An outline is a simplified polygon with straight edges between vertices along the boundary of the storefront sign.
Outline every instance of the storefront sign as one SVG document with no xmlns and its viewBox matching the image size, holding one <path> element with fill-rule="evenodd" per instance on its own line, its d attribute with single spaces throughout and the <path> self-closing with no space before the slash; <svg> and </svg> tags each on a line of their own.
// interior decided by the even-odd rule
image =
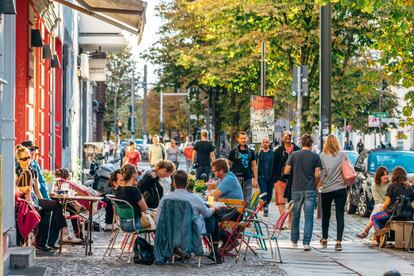
<svg viewBox="0 0 414 276">
<path fill-rule="evenodd" d="M 274 101 L 273 97 L 263 96 L 251 96 L 250 103 L 250 124 L 252 136 L 252 143 L 261 143 L 264 137 L 268 137 L 273 143 L 274 131 Z"/>
<path fill-rule="evenodd" d="M 94 81 L 106 81 L 106 59 L 90 59 L 89 62 L 89 80 Z"/>
</svg>

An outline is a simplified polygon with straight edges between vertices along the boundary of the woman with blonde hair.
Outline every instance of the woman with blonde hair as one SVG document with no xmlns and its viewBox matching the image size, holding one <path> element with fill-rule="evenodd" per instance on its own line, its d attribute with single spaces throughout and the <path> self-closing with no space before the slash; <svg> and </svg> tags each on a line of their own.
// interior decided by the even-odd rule
<svg viewBox="0 0 414 276">
<path fill-rule="evenodd" d="M 327 248 L 327 244 L 329 225 L 331 214 L 331 206 L 333 201 L 335 201 L 335 207 L 337 226 L 337 235 L 335 249 L 337 251 L 342 251 L 341 243 L 344 229 L 344 212 L 347 194 L 346 191 L 346 186 L 342 174 L 342 163 L 349 158 L 341 151 L 341 147 L 336 135 L 330 134 L 327 138 L 323 147 L 323 151 L 321 154 L 322 167 L 321 176 L 321 181 L 318 186 L 321 194 L 322 212 L 322 238 L 320 242 L 323 248 Z"/>
</svg>

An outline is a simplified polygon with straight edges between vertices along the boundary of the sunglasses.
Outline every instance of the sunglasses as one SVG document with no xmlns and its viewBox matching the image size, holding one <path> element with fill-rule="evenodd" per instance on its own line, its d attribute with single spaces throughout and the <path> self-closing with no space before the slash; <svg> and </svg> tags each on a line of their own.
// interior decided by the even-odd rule
<svg viewBox="0 0 414 276">
<path fill-rule="evenodd" d="M 30 156 L 26 156 L 28 157 L 19 158 L 20 161 L 26 161 L 30 160 L 31 157 Z"/>
</svg>

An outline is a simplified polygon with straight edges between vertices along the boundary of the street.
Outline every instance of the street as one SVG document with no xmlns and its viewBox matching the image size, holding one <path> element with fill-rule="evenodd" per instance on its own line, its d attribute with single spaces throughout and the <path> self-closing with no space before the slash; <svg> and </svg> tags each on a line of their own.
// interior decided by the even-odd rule
<svg viewBox="0 0 414 276">
<path fill-rule="evenodd" d="M 370 248 L 368 239 L 360 241 L 356 236 L 369 219 L 353 215 L 345 215 L 345 230 L 342 252 L 334 252 L 334 240 L 328 240 L 328 249 L 321 249 L 319 242 L 321 235 L 321 219 L 315 220 L 311 252 L 304 252 L 299 241 L 299 248 L 295 249 L 291 247 L 289 231 L 283 231 L 279 242 L 281 249 L 283 263 L 274 266 L 269 262 L 270 252 L 258 250 L 259 255 L 255 256 L 249 251 L 247 261 L 241 261 L 238 265 L 233 257 L 226 257 L 224 264 L 215 266 L 207 258 L 203 258 L 201 269 L 197 268 L 196 259 L 192 259 L 183 263 L 178 262 L 173 265 L 167 265 L 161 266 L 157 265 L 145 266 L 132 263 L 128 265 L 126 255 L 120 261 L 118 257 L 116 249 L 112 256 L 102 258 L 109 240 L 110 232 L 94 232 L 93 256 L 84 256 L 84 248 L 80 246 L 65 246 L 60 256 L 56 253 L 48 253 L 38 252 L 35 265 L 47 267 L 47 275 L 133 275 L 137 273 L 141 275 L 213 275 L 267 275 L 382 275 L 386 270 L 397 269 L 403 275 L 414 275 L 414 255 L 398 249 L 386 249 Z M 275 220 L 277 213 L 275 205 L 271 203 L 269 221 Z M 330 227 L 330 238 L 334 237 L 336 232 L 335 221 L 332 221 Z M 103 216 L 102 211 L 97 218 L 103 226 Z M 257 247 L 256 242 L 252 240 L 251 245 Z"/>
</svg>

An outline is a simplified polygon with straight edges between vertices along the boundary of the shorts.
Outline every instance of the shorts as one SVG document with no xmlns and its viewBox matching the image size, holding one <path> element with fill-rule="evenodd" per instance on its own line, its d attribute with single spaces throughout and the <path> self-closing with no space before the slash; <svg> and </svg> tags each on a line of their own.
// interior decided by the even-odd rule
<svg viewBox="0 0 414 276">
<path fill-rule="evenodd" d="M 275 194 L 275 204 L 278 205 L 286 204 L 286 198 L 283 197 L 287 185 L 288 184 L 284 182 L 279 180 L 274 184 Z"/>
</svg>

